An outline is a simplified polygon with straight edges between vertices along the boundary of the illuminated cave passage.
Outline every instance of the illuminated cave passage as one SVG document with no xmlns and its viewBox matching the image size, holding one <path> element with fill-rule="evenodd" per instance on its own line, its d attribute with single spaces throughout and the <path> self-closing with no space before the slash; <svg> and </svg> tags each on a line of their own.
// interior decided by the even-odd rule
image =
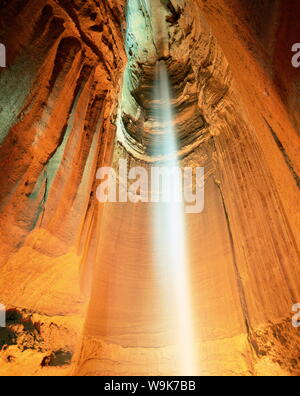
<svg viewBox="0 0 300 396">
<path fill-rule="evenodd" d="M 291 47 L 300 35 L 300 8 L 296 0 L 287 3 L 282 0 L 99 0 L 12 0 L 0 2 L 0 42 L 5 45 L 7 68 L 0 68 L 0 247 L 0 303 L 7 307 L 7 326 L 0 329 L 0 375 L 243 375 L 300 375 L 300 330 L 292 326 L 292 306 L 300 302 L 299 119 L 297 86 L 300 82 L 300 71 L 291 65 Z M 142 167 L 150 173 L 153 166 L 205 168 L 204 209 L 201 213 L 184 213 L 182 204 L 117 202 L 101 204 L 97 200 L 99 181 L 96 177 L 98 168 L 112 166 L 117 172 L 120 159 L 126 160 L 131 167 Z"/>
</svg>

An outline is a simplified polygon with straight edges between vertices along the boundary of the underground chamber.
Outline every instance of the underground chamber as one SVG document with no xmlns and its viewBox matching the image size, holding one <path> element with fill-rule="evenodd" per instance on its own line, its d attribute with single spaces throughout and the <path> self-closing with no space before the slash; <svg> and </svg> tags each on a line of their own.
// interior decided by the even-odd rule
<svg viewBox="0 0 300 396">
<path fill-rule="evenodd" d="M 295 376 L 299 375 L 299 157 L 299 74 L 297 48 L 299 6 L 292 0 L 287 6 L 283 1 L 167 0 L 54 1 L 13 0 L 0 3 L 0 42 L 5 54 L 0 63 L 0 267 L 0 375 L 19 376 Z"/>
</svg>

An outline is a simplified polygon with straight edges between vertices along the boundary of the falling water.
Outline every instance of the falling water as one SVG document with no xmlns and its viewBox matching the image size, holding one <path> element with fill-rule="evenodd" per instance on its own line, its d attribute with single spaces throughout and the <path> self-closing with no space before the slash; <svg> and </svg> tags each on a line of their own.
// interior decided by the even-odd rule
<svg viewBox="0 0 300 396">
<path fill-rule="evenodd" d="M 178 163 L 176 155 L 177 151 L 177 144 L 176 133 L 174 128 L 171 104 L 170 89 L 168 70 L 164 61 L 159 61 L 156 65 L 155 73 L 154 98 L 154 109 L 153 114 L 156 121 L 154 125 L 154 129 L 157 135 L 153 143 L 153 154 L 157 156 L 169 156 L 169 162 L 173 162 L 170 165 L 176 166 Z"/>
<path fill-rule="evenodd" d="M 185 217 L 182 203 L 176 202 L 175 198 L 171 202 L 154 205 L 155 232 L 155 245 L 157 273 L 163 293 L 162 302 L 165 306 L 166 315 L 169 319 L 167 325 L 169 329 L 174 329 L 174 341 L 178 348 L 178 370 L 180 375 L 196 375 L 196 361 L 194 347 L 194 341 L 192 325 L 192 317 L 190 296 L 188 258 L 186 243 Z M 169 75 L 164 61 L 159 61 L 156 67 L 156 78 L 154 94 L 154 115 L 161 133 L 157 132 L 157 136 L 154 143 L 154 155 L 168 158 L 159 165 L 170 168 L 181 167 L 176 154 L 178 148 L 172 113 L 170 87 Z M 179 174 L 172 191 L 175 197 L 182 192 L 181 179 Z"/>
</svg>

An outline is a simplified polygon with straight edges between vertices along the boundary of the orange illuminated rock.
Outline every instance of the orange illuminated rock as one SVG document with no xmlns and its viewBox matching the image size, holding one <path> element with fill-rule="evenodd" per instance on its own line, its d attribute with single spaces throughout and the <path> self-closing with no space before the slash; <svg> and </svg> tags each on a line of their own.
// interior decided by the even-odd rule
<svg viewBox="0 0 300 396">
<path fill-rule="evenodd" d="M 1 365 L 0 374 L 60 374 L 60 368 L 49 365 L 41 366 L 43 359 L 57 351 L 66 349 L 74 355 L 79 346 L 86 301 L 82 292 L 88 293 L 88 275 L 81 289 L 80 271 L 86 272 L 88 257 L 93 238 L 92 231 L 97 218 L 94 214 L 96 205 L 92 192 L 96 168 L 109 158 L 114 132 L 110 119 L 115 110 L 116 99 L 119 89 L 120 77 L 125 61 L 122 31 L 124 26 L 124 10 L 122 1 L 103 1 L 100 9 L 93 1 L 80 2 L 58 1 L 22 1 L 15 0 L 2 4 L 0 14 L 1 38 L 7 49 L 7 69 L 0 69 L 0 161 L 1 165 L 0 186 L 0 222 L 1 226 L 0 247 L 0 301 L 8 307 L 24 307 L 30 312 L 38 313 L 51 327 L 42 337 L 42 354 L 38 347 L 30 352 L 22 352 L 17 343 L 6 350 L 3 356 L 13 355 L 9 365 Z M 70 373 L 70 365 L 63 366 L 62 374 Z"/>
<path fill-rule="evenodd" d="M 148 167 L 153 160 L 153 143 L 159 135 L 164 142 L 163 127 L 152 110 L 161 103 L 152 96 L 155 89 L 155 65 L 158 60 L 164 61 L 168 69 L 171 85 L 171 102 L 178 139 L 180 165 L 205 167 L 205 209 L 201 214 L 185 216 L 188 257 L 186 268 L 191 314 L 192 338 L 185 341 L 195 352 L 194 373 L 204 375 L 299 375 L 300 331 L 292 326 L 292 305 L 300 302 L 299 233 L 300 222 L 299 97 L 300 70 L 292 66 L 292 45 L 299 40 L 300 7 L 297 0 L 285 1 L 206 0 L 130 1 L 127 5 L 127 35 L 125 31 L 125 0 L 80 1 L 56 0 L 11 0 L 0 5 L 0 36 L 7 49 L 7 68 L 0 71 L 0 302 L 10 309 L 8 327 L 0 332 L 0 375 L 174 375 L 183 373 L 175 332 L 179 322 L 169 284 L 172 275 L 158 266 L 153 239 L 154 209 L 152 205 L 127 203 L 100 205 L 96 198 L 96 170 L 103 165 L 115 165 L 120 158 L 129 159 L 132 165 Z"/>
</svg>

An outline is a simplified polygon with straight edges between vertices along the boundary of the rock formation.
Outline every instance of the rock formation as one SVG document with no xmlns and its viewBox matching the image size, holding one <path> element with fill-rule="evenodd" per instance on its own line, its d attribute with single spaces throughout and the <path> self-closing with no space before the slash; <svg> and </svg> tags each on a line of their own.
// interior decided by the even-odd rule
<svg viewBox="0 0 300 396">
<path fill-rule="evenodd" d="M 299 189 L 300 183 L 299 97 L 300 71 L 291 65 L 292 46 L 300 36 L 299 26 L 300 8 L 297 1 L 219 0 L 85 0 L 5 0 L 0 3 L 0 41 L 7 47 L 7 68 L 0 69 L 0 221 L 0 302 L 9 309 L 7 329 L 0 329 L 0 375 L 175 375 L 181 372 L 176 363 L 176 349 L 172 343 L 172 331 L 160 288 L 157 284 L 151 232 L 154 220 L 152 205 L 127 203 L 100 205 L 96 198 L 96 170 L 103 165 L 116 165 L 120 157 L 147 168 L 157 160 L 153 141 L 161 143 L 165 136 L 153 110 L 159 104 L 155 98 L 155 68 L 158 60 L 165 62 L 169 73 L 172 97 L 171 101 L 178 140 L 178 156 L 182 166 L 203 166 L 205 170 L 205 211 L 186 217 L 194 338 L 191 342 L 197 355 L 197 375 L 300 375 L 300 330 L 292 326 L 292 306 L 300 301 L 300 233 Z"/>
<path fill-rule="evenodd" d="M 114 136 L 113 116 L 120 83 L 120 75 L 126 61 L 123 44 L 124 20 L 124 5 L 122 1 L 74 1 L 37 1 L 14 0 L 1 2 L 1 42 L 5 43 L 7 51 L 7 69 L 0 69 L 1 103 L 0 107 L 1 129 L 0 160 L 1 164 L 0 189 L 1 211 L 0 276 L 1 302 L 9 308 L 26 309 L 28 315 L 40 315 L 41 332 L 50 333 L 44 337 L 50 349 L 38 347 L 15 356 L 15 363 L 0 366 L 4 373 L 39 374 L 44 356 L 62 347 L 73 350 L 80 343 L 79 339 L 84 316 L 85 297 L 82 293 L 89 281 L 90 264 L 97 237 L 97 207 L 93 194 L 96 168 L 109 160 Z"/>
</svg>

